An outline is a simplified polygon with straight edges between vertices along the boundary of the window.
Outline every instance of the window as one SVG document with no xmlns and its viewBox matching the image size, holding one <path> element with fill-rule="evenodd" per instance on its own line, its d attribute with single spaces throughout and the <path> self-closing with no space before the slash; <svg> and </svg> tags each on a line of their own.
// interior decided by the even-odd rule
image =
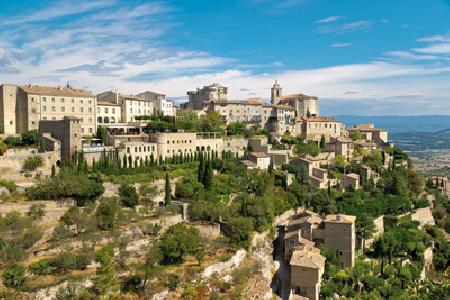
<svg viewBox="0 0 450 300">
<path fill-rule="evenodd" d="M 97 112 L 99 115 L 100 111 L 100 108 L 98 106 L 97 108 Z"/>
<path fill-rule="evenodd" d="M 88 100 L 88 104 L 91 104 L 93 102 L 90 100 Z"/>
<path fill-rule="evenodd" d="M 64 103 L 65 101 L 65 99 L 63 98 L 61 98 L 61 103 Z"/>
<path fill-rule="evenodd" d="M 108 113 L 109 112 L 108 107 L 105 107 L 104 110 L 105 113 Z"/>
<path fill-rule="evenodd" d="M 93 133 L 92 128 L 90 128 L 88 129 L 89 133 L 92 133 L 92 131 Z"/>
<path fill-rule="evenodd" d="M 46 97 L 42 97 L 42 102 L 46 102 Z"/>
<path fill-rule="evenodd" d="M 75 107 L 72 107 L 71 110 L 73 112 L 75 112 Z"/>
<path fill-rule="evenodd" d="M 97 116 L 97 121 L 98 123 L 102 123 L 102 118 L 100 115 L 98 118 Z"/>
<path fill-rule="evenodd" d="M 56 100 L 53 96 L 51 99 L 51 102 L 53 102 L 53 104 Z"/>
<path fill-rule="evenodd" d="M 65 112 L 65 107 L 63 106 L 61 106 L 61 112 Z"/>
<path fill-rule="evenodd" d="M 47 111 L 47 107 L 45 106 L 42 107 L 43 112 L 46 112 Z"/>
<path fill-rule="evenodd" d="M 52 117 L 52 120 L 56 120 L 56 117 Z"/>
<path fill-rule="evenodd" d="M 47 120 L 47 117 L 43 117 L 43 120 Z"/>
<path fill-rule="evenodd" d="M 115 108 L 113 106 L 112 111 L 112 113 L 115 114 Z"/>
<path fill-rule="evenodd" d="M 83 100 L 81 98 L 80 103 L 81 104 L 83 104 Z"/>
<path fill-rule="evenodd" d="M 72 103 L 76 102 L 75 101 L 72 97 L 71 102 Z"/>
<path fill-rule="evenodd" d="M 36 113 L 36 108 L 33 108 L 31 109 L 32 113 Z"/>
<path fill-rule="evenodd" d="M 52 112 L 55 112 L 56 111 L 56 107 L 54 106 L 52 106 Z"/>
<path fill-rule="evenodd" d="M 83 107 L 80 107 L 80 112 L 84 112 L 84 111 Z"/>
<path fill-rule="evenodd" d="M 34 102 L 34 99 L 35 98 L 31 97 L 31 102 Z"/>
<path fill-rule="evenodd" d="M 82 127 L 81 132 L 84 133 L 84 128 L 83 129 Z"/>
<path fill-rule="evenodd" d="M 89 124 L 90 123 L 92 123 L 92 118 L 90 116 L 88 119 Z"/>
</svg>

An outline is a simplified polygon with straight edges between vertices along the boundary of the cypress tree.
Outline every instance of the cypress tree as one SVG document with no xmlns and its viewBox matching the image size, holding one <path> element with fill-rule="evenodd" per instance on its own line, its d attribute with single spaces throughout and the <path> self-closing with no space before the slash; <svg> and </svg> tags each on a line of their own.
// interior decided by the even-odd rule
<svg viewBox="0 0 450 300">
<path fill-rule="evenodd" d="M 150 166 L 152 166 L 153 167 L 155 162 L 154 159 L 154 157 L 153 152 L 150 156 Z"/>
<path fill-rule="evenodd" d="M 205 162 L 202 154 L 200 154 L 200 161 L 198 169 L 198 181 L 202 183 L 203 183 L 205 170 Z"/>
<path fill-rule="evenodd" d="M 125 154 L 122 159 L 123 163 L 122 161 L 122 166 L 123 168 L 127 168 L 127 158 Z"/>
<path fill-rule="evenodd" d="M 320 146 L 321 150 L 324 150 L 326 145 L 325 138 L 324 134 L 323 136 L 322 134 L 320 142 Z"/>
<path fill-rule="evenodd" d="M 51 177 L 55 177 L 56 175 L 56 169 L 55 165 L 52 165 L 51 170 Z"/>
<path fill-rule="evenodd" d="M 271 174 L 273 174 L 274 168 L 273 162 L 271 158 L 270 163 L 268 167 L 268 172 Z"/>
<path fill-rule="evenodd" d="M 206 164 L 204 173 L 203 182 L 205 189 L 210 190 L 212 183 L 213 172 L 212 165 L 212 161 L 210 160 L 208 160 L 207 164 Z"/>
<path fill-rule="evenodd" d="M 95 172 L 96 170 L 96 163 L 95 158 L 93 158 L 92 165 L 92 171 Z"/>
<path fill-rule="evenodd" d="M 172 198 L 171 192 L 171 188 L 170 181 L 168 173 L 166 173 L 165 182 L 165 194 L 164 201 L 166 206 L 171 204 L 171 196 Z"/>
<path fill-rule="evenodd" d="M 132 168 L 133 166 L 132 157 L 130 156 L 132 155 L 128 156 L 128 164 L 129 168 Z"/>
</svg>

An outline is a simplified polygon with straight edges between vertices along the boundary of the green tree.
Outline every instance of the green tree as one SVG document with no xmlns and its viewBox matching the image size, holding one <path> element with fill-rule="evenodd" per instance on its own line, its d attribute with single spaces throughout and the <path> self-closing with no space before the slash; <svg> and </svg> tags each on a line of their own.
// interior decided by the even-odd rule
<svg viewBox="0 0 450 300">
<path fill-rule="evenodd" d="M 103 144 L 106 143 L 106 129 L 102 126 L 98 126 L 97 129 L 96 134 L 96 138 L 100 140 Z"/>
<path fill-rule="evenodd" d="M 17 288 L 21 286 L 24 282 L 25 278 L 24 277 L 25 271 L 24 267 L 20 265 L 16 265 L 5 269 L 2 275 L 3 283 L 6 287 Z"/>
<path fill-rule="evenodd" d="M 122 204 L 128 207 L 134 207 L 138 204 L 139 200 L 139 195 L 138 195 L 134 186 L 127 184 L 122 184 L 119 189 L 119 193 L 121 200 Z"/>
<path fill-rule="evenodd" d="M 110 230 L 115 229 L 116 223 L 116 219 L 119 209 L 117 202 L 117 199 L 113 198 L 102 198 L 96 212 L 97 226 L 103 230 Z"/>
<path fill-rule="evenodd" d="M 202 152 L 200 152 L 199 155 L 199 159 L 198 176 L 198 181 L 202 183 L 203 183 L 205 172 L 205 165 L 204 156 Z"/>
<path fill-rule="evenodd" d="M 177 224 L 172 226 L 171 226 L 161 239 L 159 246 L 161 250 L 165 262 L 172 264 L 182 263 L 186 255 L 192 255 L 201 248 L 201 241 L 200 234 L 198 230 L 194 228 L 189 228 L 182 224 Z"/>
<path fill-rule="evenodd" d="M 35 203 L 31 205 L 28 212 L 27 211 L 27 215 L 31 217 L 32 220 L 40 220 L 45 214 L 45 205 L 43 204 L 37 204 Z"/>
<path fill-rule="evenodd" d="M 372 216 L 366 213 L 364 213 L 358 216 L 357 215 L 355 227 L 356 227 L 356 235 L 361 239 L 362 243 L 362 252 L 364 253 L 365 246 L 365 242 L 366 240 L 371 238 L 372 237 L 375 230 L 374 220 Z"/>
<path fill-rule="evenodd" d="M 51 177 L 55 177 L 56 175 L 56 169 L 55 165 L 52 165 L 51 170 Z"/>
<path fill-rule="evenodd" d="M 169 175 L 170 174 L 166 173 L 165 180 L 165 194 L 164 201 L 166 206 L 170 205 L 171 204 L 172 196 L 171 186 L 170 182 Z"/>
<path fill-rule="evenodd" d="M 202 182 L 205 188 L 205 189 L 209 190 L 211 189 L 213 174 L 212 162 L 211 159 L 209 159 L 206 165 L 205 170 L 203 181 L 204 182 Z"/>
<path fill-rule="evenodd" d="M 322 134 L 319 145 L 321 150 L 324 150 L 326 145 L 326 142 L 324 134 L 323 136 Z"/>
<path fill-rule="evenodd" d="M 96 289 L 100 295 L 107 295 L 117 293 L 120 287 L 119 283 L 119 279 L 114 265 L 112 257 L 110 255 L 106 255 L 102 257 L 102 258 L 100 267 L 96 269 L 96 274 L 93 279 L 94 283 Z"/>
</svg>

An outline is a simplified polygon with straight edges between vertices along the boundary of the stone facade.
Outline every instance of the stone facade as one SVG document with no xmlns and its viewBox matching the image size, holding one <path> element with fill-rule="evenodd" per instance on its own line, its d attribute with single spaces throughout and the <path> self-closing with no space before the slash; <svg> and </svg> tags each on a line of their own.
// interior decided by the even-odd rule
<svg viewBox="0 0 450 300">
<path fill-rule="evenodd" d="M 97 104 L 97 124 L 100 125 L 119 123 L 122 121 L 122 107 L 118 104 L 108 102 L 98 101 Z"/>
<path fill-rule="evenodd" d="M 334 119 L 329 117 L 319 116 L 312 116 L 308 117 L 302 117 L 296 120 L 296 125 L 297 127 L 296 132 L 299 132 L 304 139 L 311 140 L 319 142 L 324 135 L 325 141 L 328 142 L 333 138 L 337 138 L 341 136 L 345 128 L 344 124 Z"/>
<path fill-rule="evenodd" d="M 0 107 L 8 107 L 0 110 L 0 122 L 6 123 L 5 128 L 5 132 L 9 134 L 19 134 L 31 130 L 37 130 L 39 125 L 39 121 L 54 120 L 62 120 L 65 116 L 76 117 L 81 120 L 81 134 L 94 134 L 96 129 L 96 97 L 89 92 L 81 89 L 76 89 L 69 86 L 63 87 L 51 87 L 27 85 L 25 86 L 3 85 L 0 94 Z M 15 117 L 12 113 L 14 108 Z"/>
<path fill-rule="evenodd" d="M 116 92 L 108 91 L 97 95 L 98 101 L 105 103 L 110 103 L 122 106 L 121 107 L 121 116 L 120 123 L 137 122 L 136 117 L 146 115 L 154 115 L 154 108 L 153 103 L 140 96 L 124 95 Z"/>
<path fill-rule="evenodd" d="M 61 141 L 61 159 L 66 162 L 71 161 L 73 157 L 76 152 L 82 151 L 82 142 L 81 138 L 82 132 L 82 123 L 81 119 L 73 117 L 64 117 L 64 120 L 54 121 L 39 121 L 38 139 L 42 139 L 46 134 L 50 134 L 52 138 Z"/>
<path fill-rule="evenodd" d="M 154 110 L 153 114 L 160 115 L 175 116 L 176 114 L 175 108 L 172 101 L 170 101 L 166 99 L 166 95 L 148 91 L 136 95 L 140 97 L 141 97 L 150 102 L 153 103 Z"/>
<path fill-rule="evenodd" d="M 201 110 L 208 106 L 208 103 L 212 101 L 227 101 L 228 88 L 220 85 L 220 84 L 215 83 L 209 86 L 204 86 L 202 89 L 198 88 L 194 91 L 188 91 L 187 94 L 190 100 L 185 104 L 186 108 L 197 110 Z"/>
</svg>

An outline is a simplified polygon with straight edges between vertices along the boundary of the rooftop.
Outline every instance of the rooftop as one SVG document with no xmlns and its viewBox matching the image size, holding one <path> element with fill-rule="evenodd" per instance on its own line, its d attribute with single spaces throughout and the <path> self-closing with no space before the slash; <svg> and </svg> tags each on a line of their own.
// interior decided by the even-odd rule
<svg viewBox="0 0 450 300">
<path fill-rule="evenodd" d="M 321 255 L 319 249 L 312 246 L 308 244 L 306 244 L 297 248 L 293 251 L 290 263 L 291 266 L 298 266 L 302 267 L 311 268 L 323 269 L 325 265 L 326 258 Z M 301 241 L 304 242 L 304 240 Z"/>
<path fill-rule="evenodd" d="M 79 97 L 89 97 L 93 98 L 94 96 L 92 93 L 83 89 L 75 89 L 71 87 L 65 86 L 67 87 L 52 87 L 33 85 L 28 85 L 20 87 L 25 93 L 32 94 L 41 95 L 56 96 Z"/>
<path fill-rule="evenodd" d="M 341 122 L 333 118 L 326 116 L 310 116 L 308 117 L 301 117 L 300 119 L 301 121 L 312 122 Z"/>
<path fill-rule="evenodd" d="M 348 177 L 355 179 L 358 179 L 358 181 L 360 177 L 359 175 L 354 173 L 349 173 L 351 174 L 346 174 L 343 176 Z"/>
<path fill-rule="evenodd" d="M 344 215 L 341 214 L 337 215 L 327 215 L 325 218 L 325 222 L 344 223 L 355 223 L 356 219 L 356 216 L 348 215 Z"/>
<path fill-rule="evenodd" d="M 270 157 L 270 155 L 266 153 L 262 152 L 250 152 L 249 155 L 259 158 L 266 158 Z"/>
<path fill-rule="evenodd" d="M 307 98 L 316 99 L 318 98 L 314 96 L 310 96 L 300 93 L 296 93 L 298 94 L 293 94 L 282 96 L 281 99 L 285 100 L 292 99 L 303 98 L 303 99 Z"/>
</svg>

